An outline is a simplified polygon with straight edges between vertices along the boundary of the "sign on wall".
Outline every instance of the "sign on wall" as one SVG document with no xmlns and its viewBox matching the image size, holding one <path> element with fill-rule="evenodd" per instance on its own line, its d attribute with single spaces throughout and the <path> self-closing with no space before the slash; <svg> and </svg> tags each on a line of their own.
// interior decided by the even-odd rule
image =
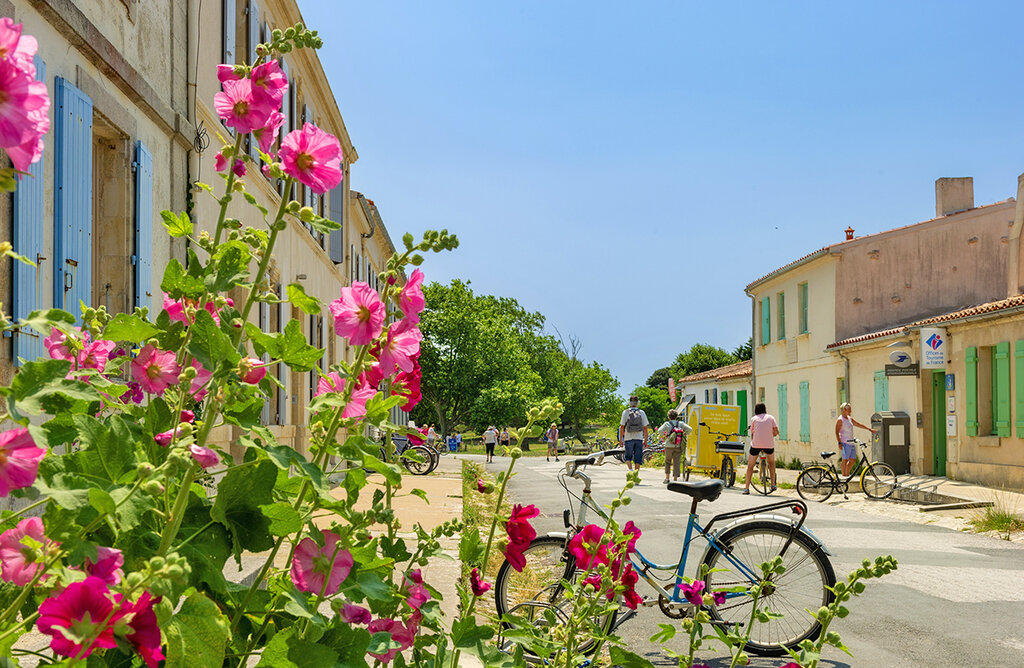
<svg viewBox="0 0 1024 668">
<path fill-rule="evenodd" d="M 929 327 L 920 329 L 920 369 L 945 369 L 947 361 L 947 350 L 949 346 L 946 332 L 944 328 Z"/>
<path fill-rule="evenodd" d="M 913 362 L 911 356 L 906 352 L 898 350 L 895 350 L 889 353 L 889 358 L 892 364 L 898 367 L 903 368 L 909 367 Z"/>
</svg>

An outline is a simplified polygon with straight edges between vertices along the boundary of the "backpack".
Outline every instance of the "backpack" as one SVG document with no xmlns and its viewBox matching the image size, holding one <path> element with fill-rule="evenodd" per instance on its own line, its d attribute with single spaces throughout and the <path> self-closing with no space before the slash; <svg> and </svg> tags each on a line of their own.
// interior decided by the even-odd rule
<svg viewBox="0 0 1024 668">
<path fill-rule="evenodd" d="M 670 445 L 679 446 L 686 444 L 686 431 L 673 420 L 669 423 L 671 428 L 668 434 L 668 441 Z"/>
<path fill-rule="evenodd" d="M 629 408 L 625 426 L 626 431 L 633 432 L 643 431 L 643 419 L 639 408 Z"/>
</svg>

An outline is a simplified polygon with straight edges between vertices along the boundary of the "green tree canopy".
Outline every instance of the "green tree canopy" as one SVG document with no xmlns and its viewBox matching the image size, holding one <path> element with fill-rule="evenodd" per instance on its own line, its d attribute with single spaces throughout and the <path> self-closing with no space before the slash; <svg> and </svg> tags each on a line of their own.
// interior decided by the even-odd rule
<svg viewBox="0 0 1024 668">
<path fill-rule="evenodd" d="M 672 376 L 672 372 L 670 367 L 662 367 L 662 368 L 655 370 L 647 380 L 646 387 L 666 389 L 668 388 L 668 381 Z"/>
<path fill-rule="evenodd" d="M 733 364 L 739 361 L 735 356 L 721 348 L 707 344 L 699 343 L 693 345 L 689 351 L 679 354 L 671 367 L 674 377 L 679 378 Z"/>
<path fill-rule="evenodd" d="M 733 350 L 732 355 L 739 361 L 749 360 L 752 359 L 752 337 L 750 337 L 747 342 L 739 346 Z"/>
<path fill-rule="evenodd" d="M 646 414 L 652 430 L 657 429 L 661 424 L 667 420 L 667 413 L 671 406 L 669 396 L 666 390 L 644 386 L 639 386 L 633 392 L 638 398 L 638 405 Z"/>
</svg>

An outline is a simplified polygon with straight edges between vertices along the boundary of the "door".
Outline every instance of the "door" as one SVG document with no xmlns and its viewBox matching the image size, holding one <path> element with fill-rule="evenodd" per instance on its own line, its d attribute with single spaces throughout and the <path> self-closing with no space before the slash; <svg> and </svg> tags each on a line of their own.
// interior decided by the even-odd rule
<svg viewBox="0 0 1024 668">
<path fill-rule="evenodd" d="M 748 407 L 747 390 L 739 390 L 736 395 L 737 403 L 740 408 L 740 422 L 739 431 L 742 436 L 746 436 L 749 419 L 748 418 Z"/>
<path fill-rule="evenodd" d="M 933 371 L 932 384 L 932 466 L 932 474 L 938 476 L 946 476 L 946 426 L 945 413 L 946 409 L 945 402 L 945 374 L 943 370 Z"/>
</svg>

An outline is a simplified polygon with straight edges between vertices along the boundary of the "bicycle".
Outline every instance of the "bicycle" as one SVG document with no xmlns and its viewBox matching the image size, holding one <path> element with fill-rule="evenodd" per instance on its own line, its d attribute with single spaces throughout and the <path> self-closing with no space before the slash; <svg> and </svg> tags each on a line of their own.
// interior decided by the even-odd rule
<svg viewBox="0 0 1024 668">
<path fill-rule="evenodd" d="M 781 555 L 785 572 L 769 576 L 758 604 L 761 609 L 787 615 L 760 624 L 752 631 L 747 650 L 758 655 L 779 656 L 805 639 L 816 639 L 822 629 L 816 619 L 803 611 L 816 611 L 833 600 L 836 579 L 827 548 L 804 525 L 808 507 L 800 500 L 789 500 L 714 516 L 706 525 L 701 526 L 697 512 L 698 502 L 718 499 L 725 485 L 721 479 L 692 482 L 671 482 L 666 489 L 692 498 L 679 563 L 657 564 L 644 557 L 639 548 L 629 557 L 641 580 L 652 588 L 657 598 L 644 600 L 643 606 L 657 605 L 665 616 L 677 620 L 694 614 L 695 608 L 680 592 L 692 540 L 700 537 L 707 543 L 699 565 L 706 568 L 706 591 L 725 591 L 725 602 L 703 606 L 715 624 L 743 627 L 750 619 L 752 600 L 745 592 L 753 585 L 762 583 L 760 564 Z M 605 510 L 591 498 L 591 479 L 582 469 L 586 466 L 599 466 L 623 451 L 611 450 L 568 461 L 558 478 L 571 504 L 562 514 L 567 532 L 551 533 L 535 538 L 523 553 L 526 563 L 522 571 L 516 571 L 507 560 L 500 566 L 495 582 L 496 610 L 506 629 L 521 623 L 535 625 L 565 622 L 570 603 L 563 584 L 583 575 L 567 546 L 575 534 L 584 529 L 589 511 L 607 520 Z M 620 607 L 594 624 L 612 632 L 635 615 L 636 611 Z M 582 495 L 574 494 L 566 483 L 569 478 L 583 482 Z M 793 519 L 769 512 L 786 509 L 798 518 Z M 577 510 L 572 509 L 574 498 L 580 502 Z"/>
<path fill-rule="evenodd" d="M 844 498 L 849 499 L 847 493 L 850 481 L 859 474 L 861 490 L 870 498 L 877 499 L 888 498 L 899 485 L 898 478 L 893 468 L 884 462 L 869 462 L 864 452 L 868 444 L 858 439 L 850 439 L 847 443 L 853 443 L 861 448 L 860 457 L 851 473 L 844 479 L 830 459 L 837 453 L 825 451 L 820 453 L 828 466 L 812 465 L 804 468 L 797 478 L 796 487 L 800 497 L 806 500 L 826 501 L 834 493 L 841 490 Z"/>
<path fill-rule="evenodd" d="M 439 463 L 439 457 L 435 451 L 425 445 L 410 445 L 409 439 L 393 435 L 392 440 L 395 446 L 395 452 L 401 464 L 413 475 L 426 475 L 435 470 Z M 382 443 L 380 450 L 380 457 L 382 461 L 386 461 L 386 454 Z M 410 457 L 405 453 L 412 453 L 416 456 Z"/>
<path fill-rule="evenodd" d="M 711 430 L 706 423 L 700 421 L 699 425 L 708 429 L 708 434 L 717 435 L 723 437 L 714 441 L 716 452 L 723 454 L 720 468 L 711 471 L 711 476 L 721 478 L 729 488 L 734 486 L 736 478 L 735 466 L 731 456 L 745 453 L 746 446 L 743 442 L 727 440 L 733 436 L 739 437 L 739 433 L 727 433 Z"/>
<path fill-rule="evenodd" d="M 769 495 L 771 491 L 771 481 L 769 468 L 767 460 L 767 454 L 762 450 L 757 456 L 757 461 L 754 466 L 751 476 L 751 484 L 757 492 L 763 495 Z"/>
</svg>

